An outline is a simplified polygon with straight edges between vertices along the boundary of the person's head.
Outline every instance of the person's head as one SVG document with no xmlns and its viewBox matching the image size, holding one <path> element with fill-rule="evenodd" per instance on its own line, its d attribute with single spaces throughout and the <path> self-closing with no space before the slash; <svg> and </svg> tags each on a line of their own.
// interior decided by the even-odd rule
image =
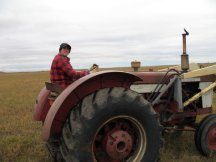
<svg viewBox="0 0 216 162">
<path fill-rule="evenodd" d="M 71 46 L 70 45 L 66 43 L 63 43 L 60 45 L 59 52 L 62 56 L 63 55 L 67 56 L 70 52 L 71 50 Z"/>
</svg>

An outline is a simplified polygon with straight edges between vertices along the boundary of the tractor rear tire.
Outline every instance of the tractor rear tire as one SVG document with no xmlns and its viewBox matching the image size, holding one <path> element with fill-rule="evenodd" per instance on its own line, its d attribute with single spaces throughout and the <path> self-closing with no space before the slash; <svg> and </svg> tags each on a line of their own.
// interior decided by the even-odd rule
<svg viewBox="0 0 216 162">
<path fill-rule="evenodd" d="M 155 112 L 150 104 L 139 94 L 133 91 L 118 87 L 114 88 L 108 88 L 102 89 L 85 97 L 81 103 L 77 107 L 73 108 L 64 125 L 62 132 L 62 139 L 60 149 L 63 157 L 66 162 L 72 161 L 75 162 L 115 162 L 123 162 L 121 161 L 130 162 L 142 162 L 157 161 L 159 158 L 159 151 L 161 143 L 161 127 L 159 123 L 158 116 Z"/>
<path fill-rule="evenodd" d="M 197 149 L 201 154 L 205 156 L 210 157 L 216 152 L 216 118 L 216 114 L 211 114 L 207 116 L 200 122 L 200 123 L 198 127 L 195 132 L 194 138 L 195 140 L 195 144 L 197 148 Z"/>
<path fill-rule="evenodd" d="M 61 154 L 59 147 L 59 142 L 60 140 L 59 135 L 52 135 L 48 140 L 46 143 L 47 148 L 49 153 L 49 155 L 53 160 L 51 161 L 56 162 L 64 162 L 64 161 Z"/>
</svg>

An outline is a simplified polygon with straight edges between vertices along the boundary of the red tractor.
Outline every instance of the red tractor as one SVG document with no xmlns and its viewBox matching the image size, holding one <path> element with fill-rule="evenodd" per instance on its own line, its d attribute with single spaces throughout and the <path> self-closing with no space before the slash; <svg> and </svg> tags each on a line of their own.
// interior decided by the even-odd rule
<svg viewBox="0 0 216 162">
<path fill-rule="evenodd" d="M 77 162 L 150 162 L 159 160 L 159 150 L 163 142 L 162 135 L 167 134 L 176 135 L 180 132 L 189 129 L 195 131 L 195 143 L 198 150 L 205 156 L 211 156 L 216 150 L 216 115 L 212 113 L 212 102 L 213 90 L 216 85 L 215 65 L 211 66 L 203 75 L 203 69 L 187 72 L 189 67 L 188 58 L 185 41 L 183 50 L 181 71 L 171 69 L 165 72 L 133 72 L 109 71 L 104 71 L 93 73 L 75 81 L 64 90 L 57 85 L 49 83 L 42 89 L 36 101 L 34 119 L 43 123 L 42 136 L 43 140 L 47 142 L 47 147 L 50 153 L 56 161 Z M 207 116 L 198 124 L 196 122 L 196 117 L 201 114 L 208 114 L 212 114 Z M 185 38 L 188 32 L 183 35 L 183 42 Z"/>
</svg>

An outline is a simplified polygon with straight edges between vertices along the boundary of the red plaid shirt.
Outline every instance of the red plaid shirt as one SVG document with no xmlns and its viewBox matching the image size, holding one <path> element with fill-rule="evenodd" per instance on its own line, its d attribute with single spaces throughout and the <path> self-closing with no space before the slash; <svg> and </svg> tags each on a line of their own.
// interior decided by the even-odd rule
<svg viewBox="0 0 216 162">
<path fill-rule="evenodd" d="M 50 77 L 51 83 L 57 84 L 61 86 L 63 88 L 65 88 L 74 81 L 90 73 L 88 72 L 90 71 L 75 71 L 71 65 L 69 61 L 70 61 L 70 58 L 67 57 L 60 54 L 59 54 L 57 55 L 56 55 L 52 63 L 50 73 Z"/>
</svg>

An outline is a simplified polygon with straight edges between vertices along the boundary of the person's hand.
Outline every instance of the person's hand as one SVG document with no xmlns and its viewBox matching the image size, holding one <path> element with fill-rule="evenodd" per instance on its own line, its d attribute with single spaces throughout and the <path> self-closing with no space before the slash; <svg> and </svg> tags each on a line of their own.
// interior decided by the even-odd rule
<svg viewBox="0 0 216 162">
<path fill-rule="evenodd" d="M 90 71 L 89 69 L 90 73 L 98 72 L 99 68 L 100 67 L 96 64 L 94 64 L 90 67 Z"/>
</svg>

